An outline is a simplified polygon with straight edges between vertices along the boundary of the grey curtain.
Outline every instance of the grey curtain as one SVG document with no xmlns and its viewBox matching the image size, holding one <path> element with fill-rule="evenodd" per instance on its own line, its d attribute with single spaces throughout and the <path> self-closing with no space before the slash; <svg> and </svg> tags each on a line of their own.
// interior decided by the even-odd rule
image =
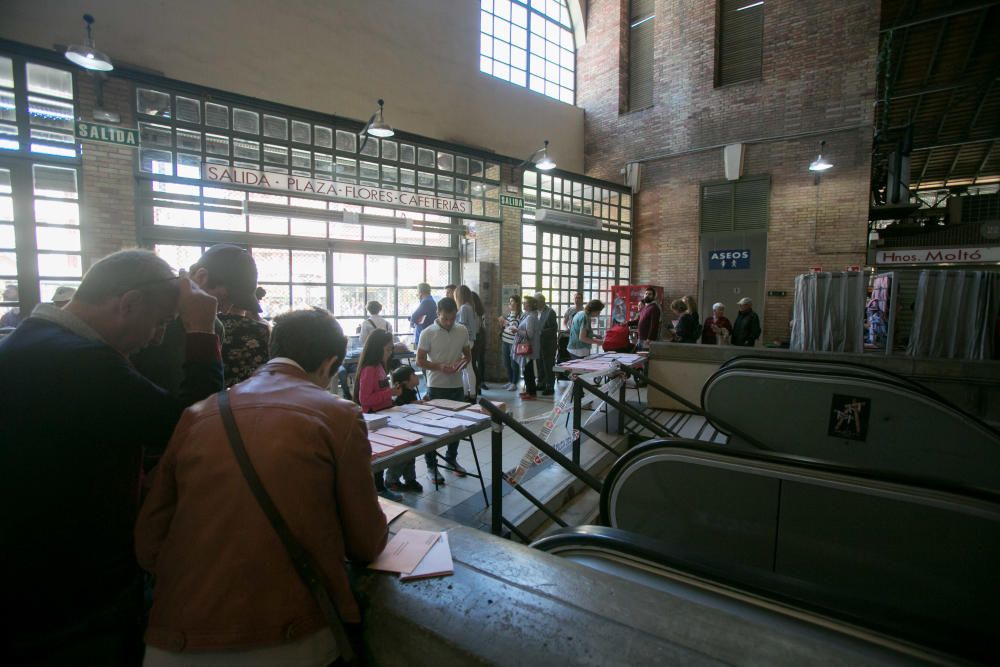
<svg viewBox="0 0 1000 667">
<path fill-rule="evenodd" d="M 979 360 L 994 359 L 994 339 L 1000 307 L 1000 272 L 948 270 L 921 271 L 914 308 L 914 319 L 907 354 L 911 356 Z"/>
<path fill-rule="evenodd" d="M 795 279 L 795 294 L 790 349 L 801 351 L 863 352 L 863 321 L 865 310 L 865 291 L 864 274 L 849 272 L 804 273 Z"/>
</svg>

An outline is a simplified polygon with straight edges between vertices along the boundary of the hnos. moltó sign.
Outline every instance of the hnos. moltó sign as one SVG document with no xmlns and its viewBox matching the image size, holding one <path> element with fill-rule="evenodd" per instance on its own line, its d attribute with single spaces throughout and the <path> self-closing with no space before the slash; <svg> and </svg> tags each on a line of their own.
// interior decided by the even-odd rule
<svg viewBox="0 0 1000 667">
<path fill-rule="evenodd" d="M 903 264 L 971 263 L 987 263 L 1000 262 L 1000 246 L 994 247 L 936 248 L 896 249 L 878 251 L 876 255 L 876 264 L 880 265 Z"/>
</svg>

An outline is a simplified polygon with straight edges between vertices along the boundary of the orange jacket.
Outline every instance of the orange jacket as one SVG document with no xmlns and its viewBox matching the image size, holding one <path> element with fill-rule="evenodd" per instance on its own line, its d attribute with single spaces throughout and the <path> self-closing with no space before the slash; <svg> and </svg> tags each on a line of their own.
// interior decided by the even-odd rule
<svg viewBox="0 0 1000 667">
<path fill-rule="evenodd" d="M 146 643 L 169 651 L 234 649 L 271 645 L 313 634 L 325 625 L 325 619 L 295 570 L 277 534 L 256 501 L 234 457 L 221 420 L 215 395 L 186 410 L 155 473 L 151 491 L 141 510 L 136 529 L 136 551 L 140 565 L 156 576 L 156 584 Z M 384 547 L 387 534 L 386 519 L 378 504 L 370 466 L 371 450 L 359 408 L 310 382 L 300 367 L 274 360 L 231 389 L 231 403 L 247 452 L 262 482 L 294 535 L 318 562 L 332 598 L 344 621 L 360 621 L 359 610 L 349 586 L 344 559 L 369 563 Z"/>
</svg>

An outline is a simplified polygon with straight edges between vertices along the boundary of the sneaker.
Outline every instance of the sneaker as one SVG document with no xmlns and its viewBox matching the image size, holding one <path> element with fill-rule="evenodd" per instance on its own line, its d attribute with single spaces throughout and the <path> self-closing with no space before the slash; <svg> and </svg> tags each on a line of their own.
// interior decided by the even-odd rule
<svg viewBox="0 0 1000 667">
<path fill-rule="evenodd" d="M 401 494 L 394 491 L 388 488 L 387 488 L 379 492 L 379 495 L 391 501 L 400 502 L 403 498 Z"/>
<path fill-rule="evenodd" d="M 518 396 L 523 400 L 536 400 L 536 397 L 537 398 L 535 394 L 531 394 L 527 392 L 523 392 Z"/>
<path fill-rule="evenodd" d="M 457 462 L 457 459 L 446 459 L 447 464 L 452 468 L 455 475 L 459 477 L 465 477 L 467 473 L 466 469 Z"/>
<path fill-rule="evenodd" d="M 427 471 L 430 478 L 434 483 L 434 484 L 439 486 L 445 484 L 445 480 L 437 468 Z"/>
<path fill-rule="evenodd" d="M 414 479 L 415 480 L 408 480 L 403 483 L 401 487 L 402 491 L 407 491 L 419 493 L 423 492 L 423 487 L 418 481 Z"/>
<path fill-rule="evenodd" d="M 516 390 L 516 386 L 512 383 L 508 383 L 508 384 L 504 386 L 504 390 L 507 391 L 514 391 Z"/>
</svg>

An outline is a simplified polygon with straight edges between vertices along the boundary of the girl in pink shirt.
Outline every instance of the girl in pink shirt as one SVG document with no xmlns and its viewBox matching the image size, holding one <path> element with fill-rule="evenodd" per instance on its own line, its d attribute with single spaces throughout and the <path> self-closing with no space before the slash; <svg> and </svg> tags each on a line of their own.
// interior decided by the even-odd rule
<svg viewBox="0 0 1000 667">
<path fill-rule="evenodd" d="M 391 334 L 382 330 L 374 330 L 367 339 L 359 361 L 355 393 L 359 404 L 366 413 L 373 412 L 391 407 L 394 399 L 399 393 L 399 388 L 391 386 L 386 369 L 393 353 L 394 345 Z"/>
<path fill-rule="evenodd" d="M 381 330 L 375 330 L 368 336 L 359 361 L 355 391 L 356 399 L 365 413 L 373 412 L 391 407 L 394 399 L 400 392 L 400 387 L 390 385 L 386 368 L 392 356 L 394 344 L 391 333 Z M 386 488 L 382 471 L 374 474 L 374 482 L 379 495 L 397 502 L 402 499 L 401 494 Z"/>
</svg>

